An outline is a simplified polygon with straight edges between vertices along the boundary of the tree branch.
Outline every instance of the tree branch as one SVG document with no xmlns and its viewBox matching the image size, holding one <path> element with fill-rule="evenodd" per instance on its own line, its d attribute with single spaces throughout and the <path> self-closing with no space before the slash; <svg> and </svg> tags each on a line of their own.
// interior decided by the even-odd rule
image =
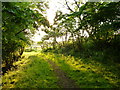
<svg viewBox="0 0 120 90">
<path fill-rule="evenodd" d="M 26 30 L 27 29 L 24 29 L 20 31 L 15 34 L 15 36 L 16 36 L 20 33 Z"/>
<path fill-rule="evenodd" d="M 80 8 L 80 7 L 77 2 L 76 0 L 74 0 L 74 1 L 78 8 Z"/>
<path fill-rule="evenodd" d="M 67 7 L 71 12 L 74 12 L 69 6 L 66 0 L 65 0 Z"/>
</svg>

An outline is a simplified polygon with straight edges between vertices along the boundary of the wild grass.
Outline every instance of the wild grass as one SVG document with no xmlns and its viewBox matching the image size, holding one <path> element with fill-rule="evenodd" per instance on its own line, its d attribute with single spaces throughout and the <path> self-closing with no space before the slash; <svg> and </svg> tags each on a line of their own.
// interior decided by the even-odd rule
<svg viewBox="0 0 120 90">
<path fill-rule="evenodd" d="M 21 60 L 13 64 L 18 66 L 18 69 L 10 71 L 4 75 L 2 80 L 3 86 L 3 88 L 59 88 L 58 84 L 57 86 L 58 79 L 55 75 L 53 71 L 53 69 L 50 64 L 48 64 L 47 60 L 51 60 L 57 64 L 66 74 L 69 78 L 73 79 L 77 85 L 81 88 L 120 88 L 120 72 L 118 68 L 119 66 L 120 68 L 120 64 L 117 64 L 113 63 L 113 65 L 107 64 L 106 65 L 96 60 L 92 60 L 98 58 L 85 58 L 75 57 L 70 55 L 66 56 L 63 54 L 57 54 L 50 52 L 43 53 L 39 52 L 24 52 L 23 57 Z"/>
<path fill-rule="evenodd" d="M 42 58 L 37 54 L 40 52 L 24 52 L 23 56 L 24 58 L 19 61 L 15 63 L 14 64 L 18 66 L 18 69 L 10 71 L 3 76 L 2 80 L 3 88 L 58 88 L 57 84 L 56 83 L 58 79 L 57 78 L 54 74 L 51 67 L 50 66 L 44 59 L 40 59 Z"/>
<path fill-rule="evenodd" d="M 66 71 L 67 76 L 76 81 L 76 84 L 81 88 L 115 88 L 120 87 L 120 78 L 119 73 L 120 71 L 116 68 L 119 67 L 120 67 L 119 64 L 116 64 L 116 66 L 108 66 L 94 60 L 91 59 L 93 58 L 90 58 L 86 60 L 85 60 L 82 58 L 76 58 L 73 56 L 66 56 L 62 54 L 55 54 L 48 52 L 50 53 L 45 53 L 44 57 L 55 62 L 56 64 L 60 66 L 62 70 L 64 70 L 65 73 Z"/>
</svg>

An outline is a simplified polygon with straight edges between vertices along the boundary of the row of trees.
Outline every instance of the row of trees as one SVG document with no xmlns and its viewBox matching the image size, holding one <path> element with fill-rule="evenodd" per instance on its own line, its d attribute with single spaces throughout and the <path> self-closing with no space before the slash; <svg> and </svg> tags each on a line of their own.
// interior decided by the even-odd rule
<svg viewBox="0 0 120 90">
<path fill-rule="evenodd" d="M 44 8 L 45 9 L 47 8 L 47 4 L 43 2 L 36 3 L 26 2 L 3 2 L 2 5 L 2 34 L 3 32 L 2 39 L 2 54 L 3 73 L 5 72 L 13 66 L 13 62 L 17 61 L 21 56 L 24 50 L 24 47 L 32 42 L 30 39 L 30 38 L 35 32 L 37 28 L 38 31 L 39 26 L 44 25 L 42 26 L 49 27 L 49 23 L 45 17 L 43 16 L 44 12 Z"/>
<path fill-rule="evenodd" d="M 64 37 L 65 39 L 62 43 L 63 47 L 67 45 L 68 43 L 72 43 L 73 50 L 74 49 L 79 51 L 85 48 L 83 48 L 83 43 L 85 43 L 92 42 L 97 49 L 101 50 L 112 47 L 115 48 L 112 50 L 119 49 L 120 45 L 120 2 L 90 2 L 82 3 L 78 1 L 74 0 L 74 2 L 70 4 L 75 5 L 74 6 L 74 8 L 69 4 L 67 0 L 65 0 L 66 7 L 67 7 L 70 12 L 69 14 L 64 14 L 60 11 L 57 11 L 56 14 L 54 21 L 54 23 L 51 27 L 51 29 L 47 28 L 44 31 L 49 35 L 45 35 L 43 38 L 43 41 L 47 40 L 51 38 L 52 38 L 53 42 L 53 48 L 60 46 L 61 48 L 61 43 L 57 42 L 56 38 L 60 37 L 62 38 Z"/>
<path fill-rule="evenodd" d="M 96 47 L 97 45 L 97 49 L 101 49 L 101 50 L 106 48 L 113 47 L 115 49 L 120 49 L 120 2 L 90 2 L 82 3 L 79 1 L 74 0 L 74 2 L 70 3 L 66 0 L 65 0 L 65 4 L 68 9 L 70 13 L 63 14 L 62 11 L 57 11 L 54 20 L 54 24 L 50 26 L 48 21 L 45 17 L 44 15 L 45 11 L 48 7 L 46 3 L 44 2 L 35 3 L 29 2 L 3 2 L 2 5 L 2 34 L 3 32 L 2 38 L 3 68 L 4 66 L 3 71 L 10 69 L 12 65 L 13 67 L 13 62 L 18 60 L 18 58 L 22 55 L 25 46 L 31 43 L 30 38 L 41 25 L 45 26 L 42 30 L 46 32 L 48 34 L 43 37 L 42 42 L 39 42 L 44 49 L 44 45 L 47 48 L 51 46 L 52 44 L 53 49 L 56 49 L 69 46 L 68 47 L 69 49 L 73 49 L 79 51 L 84 49 L 87 47 L 83 47 L 83 44 L 85 44 L 89 42 L 92 42 Z M 58 37 L 62 38 L 64 40 L 61 42 L 57 42 Z M 49 40 L 50 38 L 52 41 L 51 43 L 45 42 L 45 40 Z"/>
</svg>

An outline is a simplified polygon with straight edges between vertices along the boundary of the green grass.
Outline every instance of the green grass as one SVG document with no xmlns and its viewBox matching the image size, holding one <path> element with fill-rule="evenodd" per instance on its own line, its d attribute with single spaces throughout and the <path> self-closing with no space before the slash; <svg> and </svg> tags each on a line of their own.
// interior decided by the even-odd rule
<svg viewBox="0 0 120 90">
<path fill-rule="evenodd" d="M 57 78 L 54 74 L 52 69 L 48 63 L 38 55 L 38 52 L 24 52 L 23 56 L 25 57 L 22 60 L 15 63 L 14 64 L 19 66 L 20 67 L 16 70 L 10 71 L 4 75 L 2 79 L 3 87 L 4 88 L 58 88 L 57 84 L 56 83 L 58 79 Z"/>
<path fill-rule="evenodd" d="M 106 66 L 101 63 L 94 60 L 90 59 L 85 60 L 80 58 L 76 58 L 72 56 L 66 56 L 62 54 L 55 54 L 48 52 L 50 53 L 45 53 L 45 56 L 44 56 L 46 59 L 53 60 L 56 64 L 60 66 L 62 70 L 64 70 L 71 79 L 75 80 L 77 85 L 81 88 L 113 88 L 120 87 L 120 79 L 119 72 L 120 72 L 117 68 L 118 64 L 117 65 L 113 67 L 113 66 L 111 67 L 106 65 Z"/>
<path fill-rule="evenodd" d="M 81 88 L 120 88 L 120 75 L 119 77 L 120 72 L 118 68 L 120 67 L 120 64 L 111 63 L 105 64 L 98 62 L 96 61 L 98 60 L 92 60 L 96 58 L 83 58 L 71 56 L 66 56 L 63 54 L 56 54 L 51 52 L 47 53 L 35 52 L 24 52 L 23 56 L 24 58 L 17 62 L 13 64 L 18 66 L 18 69 L 10 71 L 3 76 L 3 82 L 2 80 L 3 86 L 3 88 L 59 88 L 58 84 L 57 86 L 58 79 L 55 75 L 52 68 L 50 64 L 48 64 L 47 60 L 51 60 L 57 64 L 66 74 L 69 78 L 73 79 L 77 85 Z"/>
</svg>

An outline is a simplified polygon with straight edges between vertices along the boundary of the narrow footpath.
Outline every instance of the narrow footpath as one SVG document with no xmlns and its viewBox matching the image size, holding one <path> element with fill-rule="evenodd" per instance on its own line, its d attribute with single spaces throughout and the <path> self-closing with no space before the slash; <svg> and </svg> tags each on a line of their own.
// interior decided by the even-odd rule
<svg viewBox="0 0 120 90">
<path fill-rule="evenodd" d="M 61 70 L 59 66 L 58 66 L 52 61 L 51 60 L 47 60 L 48 62 L 52 67 L 54 72 L 58 78 L 59 80 L 57 83 L 60 88 L 78 88 L 78 87 L 75 83 L 75 81 L 70 79 L 70 78 L 66 76 L 65 72 Z"/>
</svg>

